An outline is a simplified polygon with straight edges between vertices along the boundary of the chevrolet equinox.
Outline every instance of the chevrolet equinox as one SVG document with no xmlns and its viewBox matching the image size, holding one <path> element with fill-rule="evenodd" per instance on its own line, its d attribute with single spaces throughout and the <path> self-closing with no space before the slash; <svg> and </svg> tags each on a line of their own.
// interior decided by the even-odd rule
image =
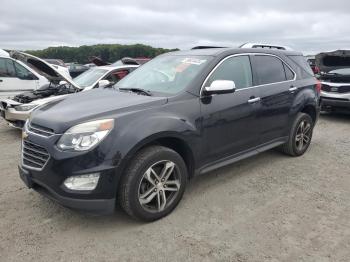
<svg viewBox="0 0 350 262">
<path fill-rule="evenodd" d="M 108 213 L 113 211 L 117 203 L 132 217 L 146 221 L 156 220 L 169 214 L 180 202 L 189 179 L 278 146 L 285 153 L 294 157 L 303 155 L 310 145 L 313 129 L 318 117 L 320 84 L 316 79 L 302 54 L 292 51 L 257 49 L 210 48 L 185 51 L 180 51 L 161 55 L 134 71 L 110 89 L 96 90 L 70 95 L 42 106 L 33 112 L 23 131 L 21 163 L 19 167 L 20 176 L 27 186 L 68 207 L 89 212 Z"/>
</svg>

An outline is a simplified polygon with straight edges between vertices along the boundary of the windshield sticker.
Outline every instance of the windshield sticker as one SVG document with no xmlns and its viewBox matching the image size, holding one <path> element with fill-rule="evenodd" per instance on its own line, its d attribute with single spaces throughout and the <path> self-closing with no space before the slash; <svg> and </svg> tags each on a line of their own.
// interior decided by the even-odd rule
<svg viewBox="0 0 350 262">
<path fill-rule="evenodd" d="M 175 68 L 176 72 L 179 72 L 180 73 L 184 71 L 189 67 L 192 65 L 188 63 L 182 63 L 180 64 Z"/>
<path fill-rule="evenodd" d="M 196 58 L 184 58 L 186 59 L 182 60 L 182 63 L 197 65 L 200 65 L 204 63 L 205 62 L 207 61 L 205 60 L 198 59 Z"/>
</svg>

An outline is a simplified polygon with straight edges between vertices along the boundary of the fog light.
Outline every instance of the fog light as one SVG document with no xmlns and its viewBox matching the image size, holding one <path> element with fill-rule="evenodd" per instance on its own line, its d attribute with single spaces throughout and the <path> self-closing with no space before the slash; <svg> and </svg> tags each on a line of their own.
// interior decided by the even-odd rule
<svg viewBox="0 0 350 262">
<path fill-rule="evenodd" d="M 68 178 L 64 181 L 64 185 L 69 189 L 74 190 L 94 190 L 96 187 L 98 183 L 100 175 L 99 173 L 92 173 L 94 174 L 90 174 L 74 176 Z"/>
</svg>

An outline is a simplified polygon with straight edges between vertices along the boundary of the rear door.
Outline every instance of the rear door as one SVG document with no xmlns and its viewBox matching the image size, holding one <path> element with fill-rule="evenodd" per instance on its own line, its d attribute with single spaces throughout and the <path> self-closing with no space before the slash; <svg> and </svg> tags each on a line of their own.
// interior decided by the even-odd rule
<svg viewBox="0 0 350 262">
<path fill-rule="evenodd" d="M 238 56 L 234 56 L 224 59 L 209 77 L 204 86 L 209 86 L 214 80 L 234 80 L 236 87 L 235 93 L 213 95 L 209 97 L 205 97 L 201 99 L 201 108 L 203 120 L 203 141 L 204 155 L 202 159 L 206 163 L 215 162 L 225 157 L 229 157 L 250 149 L 254 147 L 258 144 L 258 131 L 255 120 L 257 111 L 259 108 L 259 103 L 254 102 L 259 95 L 259 89 L 254 87 L 253 84 L 250 59 L 248 55 L 242 55 Z"/>
<path fill-rule="evenodd" d="M 289 66 L 279 58 L 277 56 L 260 54 L 256 54 L 251 56 L 254 74 L 255 84 L 259 87 L 260 93 L 260 101 L 261 107 L 257 115 L 260 128 L 260 144 L 264 144 L 287 135 L 287 130 L 290 111 L 297 88 L 294 85 L 295 74 Z"/>
<path fill-rule="evenodd" d="M 36 90 L 38 83 L 38 78 L 27 69 L 23 66 L 9 58 L 0 58 L 0 97 L 8 97 L 13 96 L 21 92 L 25 91 Z"/>
</svg>

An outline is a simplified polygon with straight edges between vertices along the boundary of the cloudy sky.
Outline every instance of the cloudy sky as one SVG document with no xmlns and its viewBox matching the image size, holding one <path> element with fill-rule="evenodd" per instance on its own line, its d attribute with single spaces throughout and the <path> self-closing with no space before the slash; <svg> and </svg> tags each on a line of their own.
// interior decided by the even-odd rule
<svg viewBox="0 0 350 262">
<path fill-rule="evenodd" d="M 170 1 L 164 0 L 128 0 L 124 1 L 108 0 L 59 0 L 55 1 L 39 0 L 0 0 L 0 48 L 15 49 L 39 49 L 48 47 L 65 45 L 74 46 L 102 43 L 123 43 L 127 44 L 142 43 L 158 47 L 186 49 L 196 45 L 211 44 L 229 46 L 237 46 L 246 42 L 264 42 L 288 45 L 295 49 L 309 53 L 343 48 L 350 49 L 350 1 L 344 0 L 323 1 L 319 0 L 296 0 L 292 1 L 282 0 L 211 0 L 174 0 Z"/>
</svg>

